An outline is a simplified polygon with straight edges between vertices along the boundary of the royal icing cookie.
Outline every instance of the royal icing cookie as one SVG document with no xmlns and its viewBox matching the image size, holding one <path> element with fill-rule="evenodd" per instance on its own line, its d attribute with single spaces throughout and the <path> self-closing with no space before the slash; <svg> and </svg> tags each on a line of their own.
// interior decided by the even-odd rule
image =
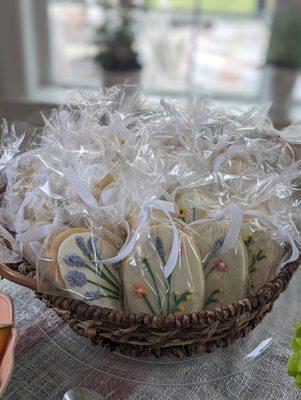
<svg viewBox="0 0 301 400">
<path fill-rule="evenodd" d="M 246 249 L 242 240 L 238 238 L 235 250 L 230 250 L 223 254 L 220 253 L 226 233 L 228 228 L 228 224 L 219 221 L 193 227 L 195 232 L 194 240 L 201 255 L 205 279 L 206 291 L 204 309 L 210 309 L 229 304 L 243 298 L 246 292 L 248 281 L 248 257 Z"/>
<path fill-rule="evenodd" d="M 92 304 L 115 309 L 121 309 L 122 305 L 122 296 L 120 278 L 120 270 L 119 265 L 105 265 L 101 263 L 101 259 L 111 258 L 117 254 L 118 250 L 110 239 L 105 236 L 99 237 L 93 236 L 89 230 L 78 228 L 74 228 L 61 233 L 54 238 L 50 246 L 48 257 L 50 260 L 50 266 L 58 287 L 61 289 L 66 289 L 72 292 L 77 297 Z"/>
<path fill-rule="evenodd" d="M 205 288 L 204 287 L 204 276 L 200 256 L 189 235 L 179 229 L 180 245 L 178 260 L 175 268 L 170 276 L 166 279 L 163 273 L 163 269 L 171 251 L 173 236 L 173 231 L 170 224 L 157 223 L 152 225 L 148 228 L 144 230 L 140 236 L 133 252 L 125 261 L 122 266 L 124 291 L 125 307 L 127 311 L 138 313 L 147 313 L 153 315 L 168 315 L 177 312 L 196 312 L 203 309 Z"/>
<path fill-rule="evenodd" d="M 202 188 L 193 188 L 180 194 L 176 197 L 176 201 L 180 214 L 181 219 L 183 219 L 185 223 L 190 223 L 197 220 L 208 217 L 211 213 L 215 211 L 219 205 L 219 201 L 218 197 L 214 193 Z"/>
<path fill-rule="evenodd" d="M 248 257 L 248 267 L 249 273 L 250 289 L 252 292 L 256 292 L 269 280 L 274 279 L 282 252 L 282 247 L 272 235 L 272 233 L 269 229 L 261 227 L 257 219 L 253 218 L 252 220 L 248 220 L 242 225 L 241 236 L 247 249 Z"/>
</svg>

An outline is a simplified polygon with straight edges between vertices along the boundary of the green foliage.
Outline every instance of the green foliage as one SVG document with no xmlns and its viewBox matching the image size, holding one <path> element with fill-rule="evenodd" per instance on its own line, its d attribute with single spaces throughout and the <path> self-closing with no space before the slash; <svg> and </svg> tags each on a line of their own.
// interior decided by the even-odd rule
<svg viewBox="0 0 301 400">
<path fill-rule="evenodd" d="M 251 14 L 255 13 L 256 9 L 256 0 L 204 0 L 197 2 L 194 0 L 169 0 L 169 6 L 178 8 L 187 9 L 197 8 L 203 11 L 222 13 L 222 12 L 235 13 Z M 146 4 L 150 7 L 154 7 L 158 6 L 159 0 L 147 0 Z"/>
<path fill-rule="evenodd" d="M 295 378 L 295 385 L 300 388 L 301 388 L 301 321 L 300 321 L 296 323 L 295 328 L 295 336 L 292 340 L 292 345 L 291 343 L 292 351 L 291 355 L 287 363 L 288 374 L 293 377 Z"/>
</svg>

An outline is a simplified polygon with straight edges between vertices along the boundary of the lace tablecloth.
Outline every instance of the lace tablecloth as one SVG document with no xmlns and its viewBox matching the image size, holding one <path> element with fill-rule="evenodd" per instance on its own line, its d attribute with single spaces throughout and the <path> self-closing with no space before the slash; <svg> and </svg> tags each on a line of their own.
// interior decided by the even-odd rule
<svg viewBox="0 0 301 400">
<path fill-rule="evenodd" d="M 9 294 L 14 301 L 16 326 L 20 333 L 20 338 L 16 351 L 15 369 L 4 400 L 61 400 L 66 391 L 77 386 L 92 389 L 102 394 L 106 399 L 117 400 L 202 399 L 215 399 L 263 400 L 270 399 L 284 400 L 297 399 L 300 393 L 293 385 L 293 380 L 286 374 L 286 362 L 290 352 L 290 341 L 293 330 L 293 321 L 301 318 L 301 270 L 295 274 L 288 290 L 278 301 L 272 312 L 267 318 L 271 335 L 277 339 L 264 356 L 250 364 L 248 368 L 241 371 L 237 368 L 225 378 L 201 384 L 190 384 L 194 376 L 198 382 L 201 380 L 197 362 L 188 364 L 172 370 L 172 377 L 170 370 L 154 363 L 149 368 L 138 367 L 135 373 L 135 382 L 115 377 L 95 367 L 92 354 L 98 350 L 87 339 L 77 337 L 57 316 L 34 296 L 33 292 L 4 280 L 0 284 L 0 291 Z M 123 359 L 109 356 L 106 362 L 113 371 L 117 370 L 116 362 L 122 367 Z M 174 377 L 176 381 L 182 382 L 184 386 L 168 385 L 160 386 L 160 382 L 170 382 Z M 219 357 L 227 357 L 225 350 L 219 350 Z M 128 373 L 130 378 L 132 373 L 129 369 Z M 217 368 L 215 363 L 211 368 Z M 221 369 L 221 376 L 225 373 Z M 242 339 L 241 346 L 245 345 Z"/>
</svg>

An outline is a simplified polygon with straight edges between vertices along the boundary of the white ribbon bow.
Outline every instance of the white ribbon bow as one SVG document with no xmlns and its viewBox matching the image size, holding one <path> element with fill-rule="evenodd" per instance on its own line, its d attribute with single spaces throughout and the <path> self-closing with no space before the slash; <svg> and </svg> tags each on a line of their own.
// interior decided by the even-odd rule
<svg viewBox="0 0 301 400">
<path fill-rule="evenodd" d="M 173 232 L 173 239 L 171 251 L 163 270 L 165 278 L 166 278 L 172 273 L 177 263 L 179 252 L 180 245 L 180 241 L 178 231 L 174 222 L 170 214 L 171 212 L 175 212 L 174 203 L 157 199 L 153 199 L 145 202 L 141 207 L 140 215 L 137 224 L 136 228 L 131 238 L 127 240 L 116 256 L 108 259 L 103 259 L 100 261 L 104 264 L 113 264 L 118 262 L 122 260 L 128 256 L 133 250 L 141 230 L 146 223 L 149 217 L 149 207 L 152 206 L 158 210 L 161 210 L 167 217 L 172 224 Z"/>
</svg>

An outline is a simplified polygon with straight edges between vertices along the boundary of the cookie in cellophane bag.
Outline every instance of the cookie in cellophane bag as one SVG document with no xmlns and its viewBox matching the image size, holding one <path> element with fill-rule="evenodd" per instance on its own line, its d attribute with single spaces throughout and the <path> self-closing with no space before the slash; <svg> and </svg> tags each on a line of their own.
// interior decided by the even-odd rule
<svg viewBox="0 0 301 400">
<path fill-rule="evenodd" d="M 248 283 L 248 255 L 243 241 L 239 238 L 237 238 L 234 248 L 222 253 L 222 249 L 225 238 L 229 228 L 229 223 L 225 221 L 216 221 L 212 222 L 207 222 L 203 224 L 196 224 L 192 227 L 193 239 L 201 255 L 205 279 L 205 285 L 206 289 L 204 306 L 206 310 L 232 303 L 243 298 L 247 291 Z"/>
<path fill-rule="evenodd" d="M 142 228 L 132 253 L 126 258 L 122 264 L 123 283 L 125 304 L 125 309 L 130 312 L 141 313 L 147 313 L 153 315 L 167 315 L 177 312 L 195 312 L 203 310 L 204 298 L 204 278 L 202 265 L 199 254 L 190 236 L 182 230 L 180 226 L 176 226 L 179 237 L 179 247 L 176 253 L 176 264 L 170 275 L 165 278 L 164 269 L 172 249 L 174 230 L 172 224 L 166 218 L 158 216 Z"/>
<path fill-rule="evenodd" d="M 267 281 L 271 280 L 276 276 L 278 267 L 282 259 L 283 245 L 281 238 L 277 234 L 275 227 L 269 226 L 256 218 L 248 218 L 244 221 L 240 234 L 248 253 L 248 266 L 250 290 L 252 292 L 257 292 Z"/>
<path fill-rule="evenodd" d="M 107 230 L 94 232 L 86 228 L 76 227 L 74 228 L 70 227 L 61 232 L 53 233 L 48 240 L 44 250 L 44 256 L 39 258 L 37 263 L 39 290 L 45 293 L 58 293 L 62 294 L 64 292 L 70 296 L 84 301 L 93 304 L 114 309 L 122 309 L 122 290 L 120 264 L 116 263 L 108 265 L 104 264 L 102 260 L 109 259 L 117 255 L 119 249 L 117 243 L 121 243 L 120 238 L 114 240 Z"/>
</svg>

